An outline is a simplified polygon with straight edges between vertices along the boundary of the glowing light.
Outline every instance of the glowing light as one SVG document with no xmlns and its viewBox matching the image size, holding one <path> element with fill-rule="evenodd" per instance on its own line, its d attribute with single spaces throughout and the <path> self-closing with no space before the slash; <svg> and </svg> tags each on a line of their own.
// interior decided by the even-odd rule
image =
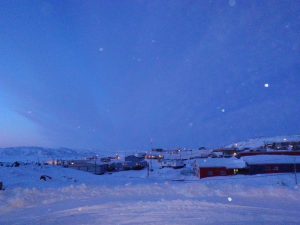
<svg viewBox="0 0 300 225">
<path fill-rule="evenodd" d="M 230 203 L 232 200 L 232 199 L 233 198 L 229 197 L 227 198 Z"/>
<path fill-rule="evenodd" d="M 268 88 L 269 86 L 268 82 L 267 84 L 266 82 L 264 85 L 265 88 Z"/>
</svg>

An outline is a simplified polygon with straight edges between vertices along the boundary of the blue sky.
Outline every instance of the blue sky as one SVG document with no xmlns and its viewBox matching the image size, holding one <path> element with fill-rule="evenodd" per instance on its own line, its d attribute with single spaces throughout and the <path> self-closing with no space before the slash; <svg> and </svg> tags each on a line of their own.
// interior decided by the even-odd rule
<svg viewBox="0 0 300 225">
<path fill-rule="evenodd" d="M 181 146 L 186 147 L 217 146 L 249 138 L 260 136 L 299 134 L 300 122 L 300 75 L 300 1 L 272 1 L 212 0 L 208 1 L 27 1 L 23 5 L 18 1 L 0 1 L 0 146 L 33 145 L 114 150 L 146 149 L 154 146 L 168 148 Z"/>
</svg>

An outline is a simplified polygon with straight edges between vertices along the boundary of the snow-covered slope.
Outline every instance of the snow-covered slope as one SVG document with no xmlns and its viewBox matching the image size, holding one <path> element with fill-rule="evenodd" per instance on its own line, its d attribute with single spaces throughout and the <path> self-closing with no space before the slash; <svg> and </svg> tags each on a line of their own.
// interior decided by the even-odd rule
<svg viewBox="0 0 300 225">
<path fill-rule="evenodd" d="M 161 179 L 153 173 L 147 178 L 147 171 L 127 171 L 99 176 L 81 171 L 58 167 L 29 165 L 18 167 L 5 167 L 0 169 L 0 177 L 4 182 L 6 190 L 0 193 L 0 224 L 29 224 L 33 225 L 44 224 L 50 225 L 57 224 L 74 225 L 85 224 L 89 225 L 100 224 L 170 224 L 174 225 L 187 224 L 230 225 L 234 224 L 239 225 L 256 225 L 260 224 L 273 225 L 299 224 L 300 196 L 299 188 L 295 185 L 294 174 L 263 175 L 210 178 L 201 180 L 177 181 L 166 179 Z M 49 175 L 53 179 L 46 181 L 42 181 L 38 178 L 43 174 Z"/>
<path fill-rule="evenodd" d="M 85 158 L 83 157 L 94 155 L 95 153 L 90 152 L 78 151 L 66 148 L 52 149 L 53 148 L 31 147 L 10 147 L 8 148 L 0 148 L 0 162 L 5 162 L 20 161 L 24 162 L 28 161 L 41 162 L 49 160 L 58 159 L 76 159 Z"/>
<path fill-rule="evenodd" d="M 293 135 L 289 136 L 284 136 L 266 137 L 262 137 L 250 139 L 246 141 L 243 141 L 231 144 L 225 147 L 234 147 L 239 149 L 248 148 L 252 149 L 264 146 L 265 143 L 275 142 L 294 141 L 300 141 L 300 135 Z"/>
</svg>

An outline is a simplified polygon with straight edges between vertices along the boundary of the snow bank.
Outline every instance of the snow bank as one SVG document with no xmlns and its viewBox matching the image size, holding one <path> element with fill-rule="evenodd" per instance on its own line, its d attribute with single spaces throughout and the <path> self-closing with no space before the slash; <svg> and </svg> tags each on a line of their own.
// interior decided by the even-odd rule
<svg viewBox="0 0 300 225">
<path fill-rule="evenodd" d="M 295 189 L 291 182 L 289 186 L 277 185 L 271 185 L 270 180 L 266 179 L 265 183 L 257 186 L 254 181 L 248 182 L 244 180 L 232 180 L 228 179 L 223 181 L 210 179 L 205 182 L 192 182 L 188 183 L 167 181 L 163 183 L 129 183 L 113 187 L 104 185 L 92 186 L 83 184 L 57 188 L 51 188 L 43 190 L 34 188 L 17 188 L 3 192 L 0 196 L 1 203 L 0 210 L 0 224 L 109 224 L 252 224 L 296 224 L 300 220 L 298 215 L 300 196 L 299 189 Z M 290 179 L 285 178 L 287 183 Z"/>
</svg>

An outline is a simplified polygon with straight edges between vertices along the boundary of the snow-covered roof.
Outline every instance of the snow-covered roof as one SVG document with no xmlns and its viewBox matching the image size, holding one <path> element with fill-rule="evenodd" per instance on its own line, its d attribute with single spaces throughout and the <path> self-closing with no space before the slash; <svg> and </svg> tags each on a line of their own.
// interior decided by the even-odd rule
<svg viewBox="0 0 300 225">
<path fill-rule="evenodd" d="M 216 167 L 220 167 L 233 168 L 231 169 L 238 168 L 244 168 L 246 165 L 244 161 L 243 160 L 232 157 L 230 158 L 209 158 L 201 159 L 197 160 L 197 163 L 200 168 Z"/>
<path fill-rule="evenodd" d="M 257 155 L 253 156 L 249 156 L 241 157 L 241 159 L 245 161 L 248 164 L 287 164 L 300 163 L 300 156 L 281 155 Z"/>
</svg>

